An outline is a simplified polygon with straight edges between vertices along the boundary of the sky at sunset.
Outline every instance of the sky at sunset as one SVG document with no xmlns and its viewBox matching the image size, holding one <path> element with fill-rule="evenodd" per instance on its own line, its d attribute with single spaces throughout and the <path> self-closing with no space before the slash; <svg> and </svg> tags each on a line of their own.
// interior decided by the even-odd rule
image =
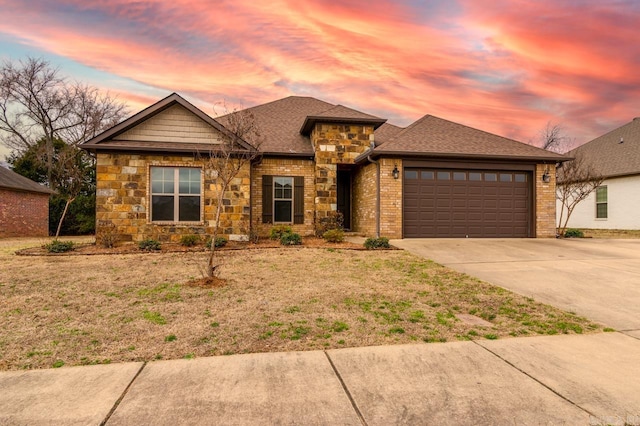
<svg viewBox="0 0 640 426">
<path fill-rule="evenodd" d="M 640 115 L 640 1 L 460 0 L 272 0 L 268 1 L 226 0 L 211 1 L 199 0 L 0 0 L 0 59 L 25 59 L 27 55 L 44 58 L 60 68 L 62 73 L 118 95 L 136 112 L 175 91 L 215 117 L 213 105 L 225 101 L 228 105 L 247 107 L 292 95 L 311 96 L 383 117 L 403 127 L 428 113 L 525 142 L 532 141 L 548 122 L 559 123 L 576 144 L 584 143 Z"/>
</svg>

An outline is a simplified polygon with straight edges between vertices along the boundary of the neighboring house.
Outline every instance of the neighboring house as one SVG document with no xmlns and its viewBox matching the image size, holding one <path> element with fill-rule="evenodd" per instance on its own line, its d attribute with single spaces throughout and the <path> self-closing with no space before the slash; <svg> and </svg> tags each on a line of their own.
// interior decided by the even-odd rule
<svg viewBox="0 0 640 426">
<path fill-rule="evenodd" d="M 590 194 L 588 198 L 577 204 L 568 222 L 569 228 L 638 230 L 640 227 L 640 117 L 571 151 L 567 155 L 572 157 L 579 156 L 600 175 L 605 178 L 600 187 Z M 562 206 L 558 203 L 557 210 L 559 216 Z"/>
<path fill-rule="evenodd" d="M 221 232 L 233 239 L 244 239 L 250 230 L 266 236 L 273 224 L 290 224 L 296 232 L 307 235 L 314 233 L 314 224 L 336 211 L 343 213 L 345 228 L 369 236 L 384 236 L 392 238 L 431 237 L 555 237 L 555 164 L 567 158 L 535 147 L 428 115 L 406 128 L 391 125 L 381 118 L 309 97 L 292 96 L 248 109 L 261 135 L 260 158 L 242 170 L 225 197 Z M 205 175 L 199 158 L 227 140 L 230 115 L 213 119 L 175 93 L 83 144 L 84 148 L 97 154 L 97 231 L 104 226 L 115 226 L 124 239 L 136 241 L 148 237 L 176 241 L 181 235 L 210 233 L 215 213 L 215 176 Z"/>
<path fill-rule="evenodd" d="M 45 187 L 4 167 L 0 167 L 0 238 L 7 237 L 39 237 L 48 236 L 49 224 L 49 196 L 55 192 Z"/>
</svg>

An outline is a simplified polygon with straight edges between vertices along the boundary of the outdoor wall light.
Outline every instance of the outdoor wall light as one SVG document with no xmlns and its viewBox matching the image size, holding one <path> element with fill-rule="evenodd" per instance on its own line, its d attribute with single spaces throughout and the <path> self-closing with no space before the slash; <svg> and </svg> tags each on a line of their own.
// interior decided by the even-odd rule
<svg viewBox="0 0 640 426">
<path fill-rule="evenodd" d="M 551 179 L 548 168 L 547 168 L 543 174 L 542 177 L 542 181 L 545 183 L 549 183 Z"/>
<path fill-rule="evenodd" d="M 392 175 L 394 179 L 398 179 L 400 174 L 398 169 L 396 164 L 395 166 L 394 164 L 394 168 L 392 172 Z"/>
</svg>

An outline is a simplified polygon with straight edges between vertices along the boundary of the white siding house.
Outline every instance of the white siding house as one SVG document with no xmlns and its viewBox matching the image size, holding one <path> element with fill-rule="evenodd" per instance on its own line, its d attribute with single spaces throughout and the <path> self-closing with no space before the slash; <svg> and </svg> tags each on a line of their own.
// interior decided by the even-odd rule
<svg viewBox="0 0 640 426">
<path fill-rule="evenodd" d="M 640 118 L 635 118 L 630 122 L 571 151 L 568 155 L 573 156 L 579 155 L 600 174 L 605 178 L 601 186 L 576 206 L 568 222 L 568 228 L 636 230 L 640 229 Z M 558 200 L 556 212 L 559 219 L 563 207 Z M 562 214 L 566 216 L 566 208 Z"/>
</svg>

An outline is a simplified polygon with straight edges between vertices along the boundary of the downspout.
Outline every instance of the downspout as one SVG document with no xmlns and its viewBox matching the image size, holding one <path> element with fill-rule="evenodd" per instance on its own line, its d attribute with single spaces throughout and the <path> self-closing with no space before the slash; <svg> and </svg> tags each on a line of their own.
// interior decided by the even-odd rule
<svg viewBox="0 0 640 426">
<path fill-rule="evenodd" d="M 371 158 L 371 154 L 368 154 L 366 159 L 371 163 L 376 164 L 377 174 L 377 180 L 376 184 L 377 188 L 376 206 L 376 238 L 380 238 L 380 209 L 381 203 L 380 196 L 381 192 L 380 175 L 381 175 L 379 162 Z M 375 142 L 371 141 L 370 152 L 372 152 L 375 147 Z"/>
</svg>

